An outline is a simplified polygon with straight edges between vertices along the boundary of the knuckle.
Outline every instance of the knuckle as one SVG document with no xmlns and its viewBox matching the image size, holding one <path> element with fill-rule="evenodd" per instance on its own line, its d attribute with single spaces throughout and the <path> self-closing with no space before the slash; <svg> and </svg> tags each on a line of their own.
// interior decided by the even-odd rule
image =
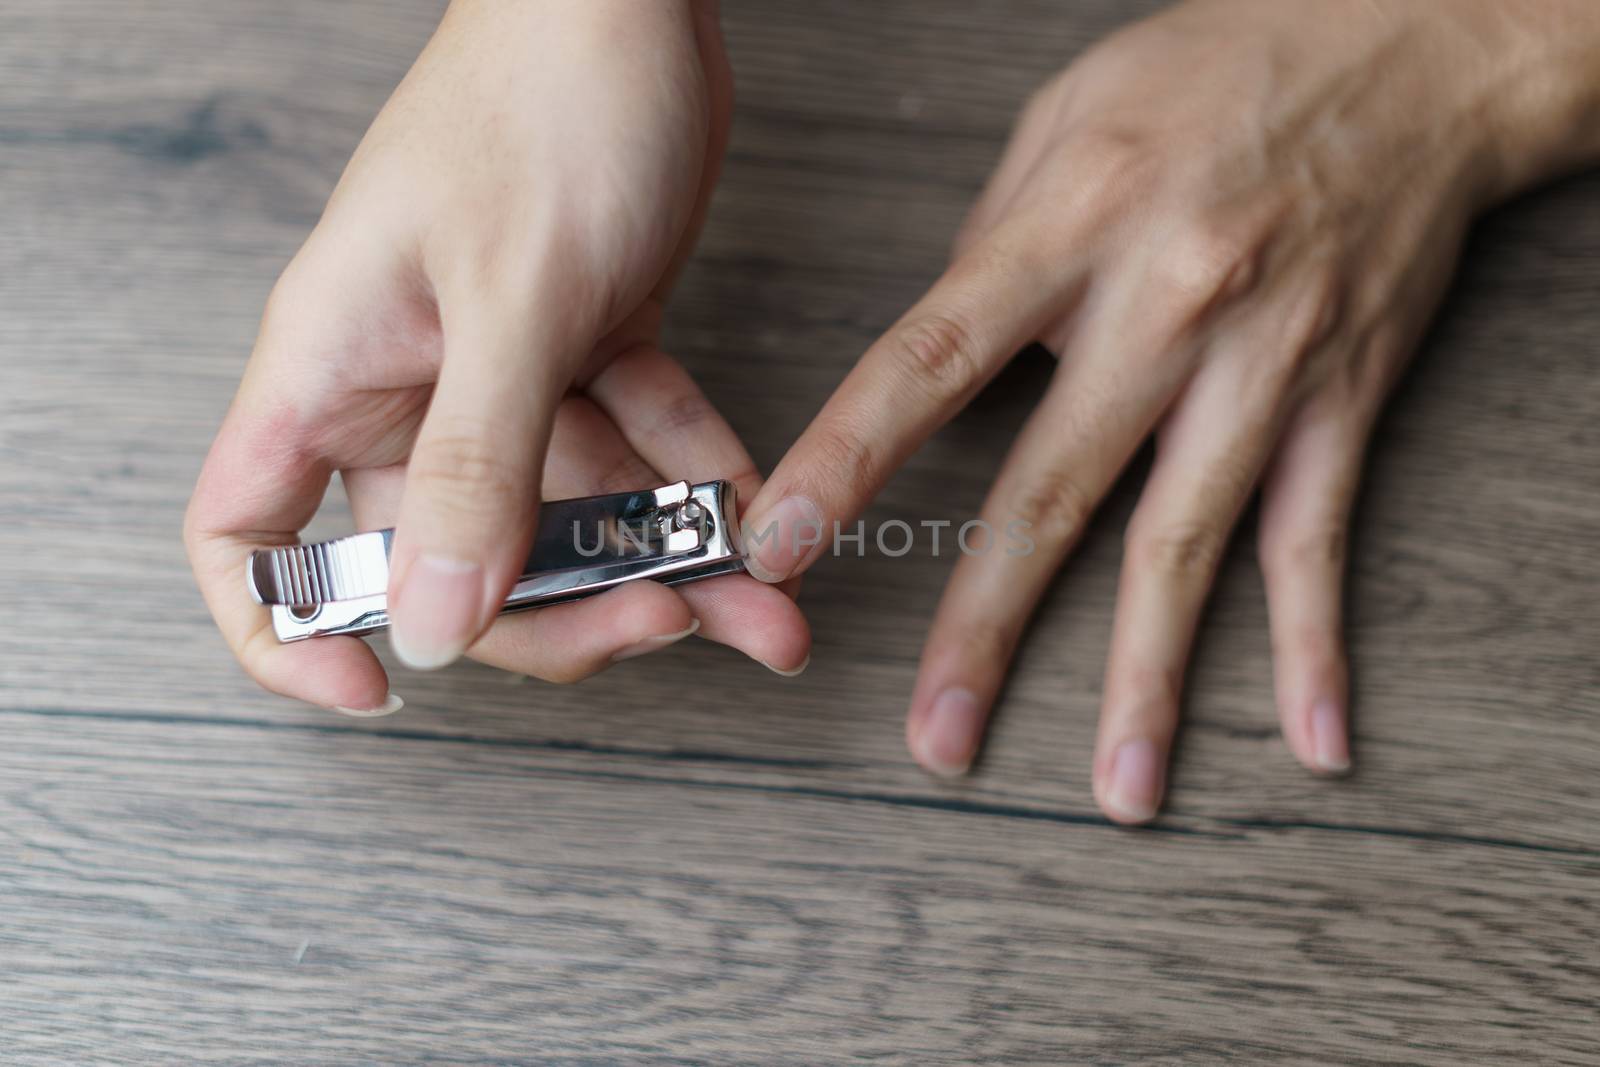
<svg viewBox="0 0 1600 1067">
<path fill-rule="evenodd" d="M 291 280 L 287 269 L 273 284 L 269 291 L 263 307 L 262 321 L 265 328 L 288 320 L 300 302 L 299 283 Z"/>
<path fill-rule="evenodd" d="M 909 320 L 889 335 L 890 353 L 894 363 L 904 371 L 920 392 L 940 402 L 950 402 L 962 397 L 982 376 L 982 365 L 975 343 L 974 331 L 958 316 L 945 312 L 925 315 Z"/>
<path fill-rule="evenodd" d="M 1262 538 L 1260 556 L 1264 570 L 1309 573 L 1337 572 L 1342 570 L 1346 562 L 1348 549 L 1348 529 L 1342 524 L 1327 524 L 1312 529 L 1297 531 L 1287 534 Z"/>
<path fill-rule="evenodd" d="M 450 433 L 433 438 L 418 446 L 411 457 L 408 468 L 408 483 L 423 493 L 438 507 L 470 515 L 499 514 L 507 510 L 507 502 L 522 499 L 528 487 L 524 473 L 480 436 L 463 433 Z"/>
<path fill-rule="evenodd" d="M 1025 99 L 1012 130 L 1012 149 L 1025 133 L 1045 130 L 1058 121 L 1070 96 L 1070 83 L 1065 70 L 1051 77 L 1031 91 Z"/>
<path fill-rule="evenodd" d="M 1019 113 L 1019 126 L 1031 121 L 1045 118 L 1057 107 L 1062 91 L 1061 75 L 1058 74 L 1030 91 Z"/>
<path fill-rule="evenodd" d="M 1192 315 L 1201 313 L 1228 298 L 1240 295 L 1251 287 L 1257 275 L 1260 245 L 1246 229 L 1209 220 L 1186 222 L 1165 247 L 1156 261 L 1155 280 L 1160 289 L 1180 312 Z"/>
<path fill-rule="evenodd" d="M 713 416 L 714 410 L 704 396 L 691 392 L 682 392 L 672 397 L 657 410 L 653 427 L 654 433 L 661 436 L 673 436 L 699 431 Z"/>
<path fill-rule="evenodd" d="M 1059 473 L 1053 472 L 1027 482 L 1011 497 L 1010 504 L 1012 518 L 1046 543 L 1058 545 L 1070 544 L 1081 535 L 1093 511 L 1093 501 L 1074 479 Z"/>
<path fill-rule="evenodd" d="M 965 622 L 958 639 L 961 652 L 961 661 L 1002 672 L 1005 664 L 1009 663 L 1015 652 L 1020 635 L 1020 627 L 1012 623 L 994 619 L 972 619 Z"/>
<path fill-rule="evenodd" d="M 1196 522 L 1185 522 L 1161 526 L 1149 531 L 1139 527 L 1130 527 L 1125 552 L 1133 565 L 1158 577 L 1175 581 L 1190 581 L 1208 579 L 1220 562 L 1225 546 L 1225 536 L 1212 525 Z"/>
<path fill-rule="evenodd" d="M 1342 313 L 1343 293 L 1338 277 L 1332 270 L 1319 269 L 1303 283 L 1298 294 L 1288 306 L 1282 327 L 1284 342 L 1282 360 L 1284 373 L 1296 380 L 1306 372 L 1338 325 Z"/>
<path fill-rule="evenodd" d="M 1156 179 L 1160 165 L 1160 151 L 1152 146 L 1148 137 L 1134 130 L 1110 124 L 1095 126 L 1080 133 L 1063 146 L 1073 184 L 1082 200 L 1093 203 L 1121 202 L 1149 190 Z"/>
<path fill-rule="evenodd" d="M 871 492 L 877 486 L 876 463 L 870 444 L 864 434 L 836 420 L 818 420 L 809 431 L 812 462 L 812 469 L 829 481 L 845 485 L 851 494 L 858 497 Z"/>
<path fill-rule="evenodd" d="M 432 243 L 424 248 L 422 265 L 434 298 L 442 308 L 484 317 L 486 321 L 516 322 L 521 317 L 548 313 L 557 307 L 576 332 L 602 333 L 605 316 L 615 309 L 615 279 L 595 266 L 586 251 L 593 243 L 582 238 L 574 223 L 531 232 L 524 223 L 508 218 L 488 219 L 470 232 L 430 237 Z M 551 272 L 551 263 L 567 264 L 569 269 Z"/>
<path fill-rule="evenodd" d="M 1255 437 L 1238 439 L 1211 460 L 1200 481 L 1200 499 L 1224 506 L 1242 505 L 1254 490 L 1260 469 L 1252 442 Z M 1241 421 L 1245 432 L 1251 432 L 1258 429 L 1257 421 Z"/>
<path fill-rule="evenodd" d="M 297 257 L 286 268 L 274 283 L 266 299 L 263 309 L 261 324 L 263 334 L 276 334 L 303 320 L 308 307 L 313 305 L 317 298 L 317 286 L 312 276 L 313 272 L 305 265 L 301 257 Z"/>
<path fill-rule="evenodd" d="M 980 672 L 1002 673 L 1014 655 L 1025 621 L 980 611 L 959 611 L 948 605 L 943 607 L 923 656 L 923 663 L 933 662 L 964 665 L 964 669 Z"/>
<path fill-rule="evenodd" d="M 1331 681 L 1347 673 L 1348 666 L 1339 632 L 1337 618 L 1316 621 L 1307 621 L 1288 626 L 1274 626 L 1271 638 L 1271 650 L 1275 659 L 1285 664 L 1293 664 L 1295 670 L 1310 673 Z"/>
<path fill-rule="evenodd" d="M 1304 347 L 1311 347 L 1326 339 L 1334 330 L 1343 315 L 1345 298 L 1343 281 L 1339 273 L 1331 267 L 1318 267 L 1313 270 L 1306 282 L 1290 317 L 1291 335 Z"/>
<path fill-rule="evenodd" d="M 307 317 L 308 312 L 325 312 L 331 307 L 330 294 L 341 291 L 329 283 L 348 275 L 349 265 L 341 257 L 341 246 L 348 244 L 339 228 L 324 220 L 282 269 L 269 291 L 264 305 L 263 322 L 270 325 L 289 325 Z"/>
<path fill-rule="evenodd" d="M 317 279 L 322 272 L 318 269 L 317 258 L 310 247 L 303 247 L 286 264 L 274 282 L 268 296 L 266 305 L 269 309 L 274 307 L 283 308 L 292 306 L 294 302 L 317 291 L 319 287 Z"/>
<path fill-rule="evenodd" d="M 1140 662 L 1122 666 L 1108 682 L 1108 698 L 1132 716 L 1146 729 L 1165 724 L 1171 719 L 1180 703 L 1182 692 L 1181 670 L 1151 663 Z"/>
</svg>

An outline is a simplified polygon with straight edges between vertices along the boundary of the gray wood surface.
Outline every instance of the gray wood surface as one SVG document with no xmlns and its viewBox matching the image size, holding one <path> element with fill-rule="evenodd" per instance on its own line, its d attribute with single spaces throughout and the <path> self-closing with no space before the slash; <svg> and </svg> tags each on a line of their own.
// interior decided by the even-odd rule
<svg viewBox="0 0 1600 1067">
<path fill-rule="evenodd" d="M 1280 1062 L 1600 1062 L 1600 556 L 1600 178 L 1572 180 L 1494 215 L 1479 228 L 1452 301 L 1384 423 L 1362 502 L 1351 589 L 1358 773 L 1317 782 L 1293 765 L 1274 727 L 1262 596 L 1246 533 L 1227 563 L 1197 660 L 1168 815 L 1145 832 L 1113 829 L 1092 808 L 1088 768 L 1120 539 L 1137 475 L 1118 492 L 1040 614 L 979 773 L 959 785 L 929 781 L 902 755 L 902 708 L 948 559 L 829 560 L 807 582 L 817 644 L 810 672 L 790 682 L 701 641 L 564 690 L 470 666 L 397 682 L 410 707 L 394 719 L 348 722 L 259 693 L 237 672 L 192 588 L 177 534 L 186 493 L 243 363 L 267 287 L 313 221 L 347 153 L 427 35 L 441 5 L 423 0 L 9 0 L 0 7 L 0 865 L 0 1062 L 458 1062 L 1043 1063 L 1253 1059 Z M 742 91 L 726 180 L 670 324 L 671 341 L 769 466 L 858 353 L 938 273 L 948 241 L 1028 89 L 1108 29 L 1156 5 L 1112 0 L 727 0 L 726 25 Z M 1025 357 L 895 480 L 874 514 L 916 519 L 969 516 L 1049 366 Z"/>
</svg>

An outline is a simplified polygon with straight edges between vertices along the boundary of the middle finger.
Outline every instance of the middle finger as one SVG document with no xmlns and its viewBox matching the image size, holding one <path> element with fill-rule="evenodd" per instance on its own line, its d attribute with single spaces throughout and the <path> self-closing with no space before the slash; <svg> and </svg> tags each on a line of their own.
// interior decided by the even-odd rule
<svg viewBox="0 0 1600 1067">
<path fill-rule="evenodd" d="M 1212 345 L 1211 357 L 1191 380 L 1162 426 L 1154 465 L 1128 527 L 1106 675 L 1094 770 L 1094 791 L 1101 808 L 1117 822 L 1138 823 L 1154 818 L 1164 793 L 1166 763 L 1177 724 L 1183 678 L 1198 623 L 1231 532 L 1256 485 L 1293 404 L 1307 357 L 1320 350 L 1332 322 L 1323 293 L 1310 290 L 1306 300 L 1262 309 Z"/>
</svg>

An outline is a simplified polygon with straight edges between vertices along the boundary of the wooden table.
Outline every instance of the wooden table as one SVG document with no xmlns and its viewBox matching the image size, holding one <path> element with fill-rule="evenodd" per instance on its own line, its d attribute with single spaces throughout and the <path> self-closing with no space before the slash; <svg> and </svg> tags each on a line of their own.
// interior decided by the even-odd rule
<svg viewBox="0 0 1600 1067">
<path fill-rule="evenodd" d="M 1275 1061 L 1596 1062 L 1600 1054 L 1600 557 L 1600 179 L 1573 180 L 1495 215 L 1477 230 L 1457 291 L 1381 429 L 1360 512 L 1351 593 L 1358 773 L 1318 782 L 1291 762 L 1274 725 L 1261 589 L 1247 532 L 1227 562 L 1198 654 L 1168 814 L 1148 831 L 1113 829 L 1091 805 L 1088 772 L 1120 536 L 1139 473 L 1112 500 L 1040 614 L 979 773 L 957 785 L 929 780 L 902 753 L 902 709 L 948 558 L 832 559 L 812 573 L 804 597 L 818 636 L 811 670 L 791 681 L 700 641 L 565 690 L 471 666 L 397 680 L 410 707 L 392 720 L 347 721 L 259 693 L 234 667 L 192 587 L 177 534 L 188 488 L 237 378 L 269 283 L 311 225 L 348 152 L 431 29 L 438 0 L 166 0 L 9 0 L 0 10 L 0 844 L 0 1061 L 11 1062 L 753 1062 L 766 1064 L 1183 1061 L 1238 1056 Z M 725 183 L 671 321 L 670 339 L 766 466 L 775 461 L 863 347 L 927 285 L 1028 89 L 1114 25 L 1157 6 L 1112 0 L 727 1 L 726 22 L 742 92 Z M 1028 356 L 916 458 L 876 505 L 877 518 L 968 517 L 1050 366 Z"/>
</svg>

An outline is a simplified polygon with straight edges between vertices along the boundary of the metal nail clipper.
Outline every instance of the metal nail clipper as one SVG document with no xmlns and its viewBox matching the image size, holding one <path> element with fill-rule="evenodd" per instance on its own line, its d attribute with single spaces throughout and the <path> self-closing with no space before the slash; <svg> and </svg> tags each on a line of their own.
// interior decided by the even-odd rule
<svg viewBox="0 0 1600 1067">
<path fill-rule="evenodd" d="M 577 600 L 628 581 L 643 579 L 676 584 L 744 570 L 734 485 L 724 480 L 693 484 L 680 482 L 657 489 L 543 503 L 535 540 L 521 577 L 505 601 L 501 613 Z M 255 602 L 271 607 L 275 635 L 284 642 L 329 635 L 363 635 L 389 626 L 386 595 L 393 530 L 380 530 L 317 543 L 258 550 L 251 555 L 246 579 Z"/>
</svg>

